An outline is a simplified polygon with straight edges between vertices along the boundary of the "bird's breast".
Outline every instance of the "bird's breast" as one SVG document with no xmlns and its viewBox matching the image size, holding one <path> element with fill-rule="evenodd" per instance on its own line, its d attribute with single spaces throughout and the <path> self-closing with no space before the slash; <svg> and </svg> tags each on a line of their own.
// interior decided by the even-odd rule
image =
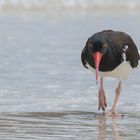
<svg viewBox="0 0 140 140">
<path fill-rule="evenodd" d="M 110 71 L 102 72 L 104 71 L 99 71 L 99 76 L 102 77 L 111 77 L 116 78 L 120 80 L 126 79 L 130 73 L 131 73 L 133 68 L 130 66 L 130 62 L 128 61 L 124 61 L 114 69 Z M 86 65 L 91 72 L 95 72 L 95 69 L 93 68 L 87 63 Z"/>
</svg>

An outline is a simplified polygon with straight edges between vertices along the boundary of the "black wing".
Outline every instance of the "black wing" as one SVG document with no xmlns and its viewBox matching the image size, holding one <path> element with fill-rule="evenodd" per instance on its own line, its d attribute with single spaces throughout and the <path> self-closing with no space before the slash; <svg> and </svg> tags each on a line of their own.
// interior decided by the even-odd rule
<svg viewBox="0 0 140 140">
<path fill-rule="evenodd" d="M 126 60 L 129 60 L 131 65 L 133 68 L 138 66 L 138 62 L 140 58 L 140 56 L 137 48 L 135 44 L 131 38 L 130 37 L 128 45 L 128 49 L 126 51 Z"/>
<path fill-rule="evenodd" d="M 83 51 L 82 49 L 81 57 L 81 61 L 84 67 L 87 68 L 89 68 L 85 65 L 87 64 L 85 60 L 87 54 L 86 47 L 84 47 Z"/>
</svg>

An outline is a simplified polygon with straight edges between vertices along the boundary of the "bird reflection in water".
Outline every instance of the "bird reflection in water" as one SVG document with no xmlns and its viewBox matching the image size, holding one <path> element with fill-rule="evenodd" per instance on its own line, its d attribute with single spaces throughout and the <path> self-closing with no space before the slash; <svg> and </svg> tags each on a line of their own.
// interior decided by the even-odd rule
<svg viewBox="0 0 140 140">
<path fill-rule="evenodd" d="M 118 116 L 114 115 L 115 116 L 107 116 L 104 114 L 99 114 L 98 117 L 98 121 L 99 125 L 98 129 L 99 131 L 98 136 L 98 140 L 105 140 L 105 139 L 110 136 L 106 136 L 108 135 L 112 135 L 109 137 L 112 138 L 115 140 L 121 140 L 122 138 L 121 139 L 119 128 L 117 124 Z M 110 133 L 106 131 L 111 131 Z"/>
</svg>

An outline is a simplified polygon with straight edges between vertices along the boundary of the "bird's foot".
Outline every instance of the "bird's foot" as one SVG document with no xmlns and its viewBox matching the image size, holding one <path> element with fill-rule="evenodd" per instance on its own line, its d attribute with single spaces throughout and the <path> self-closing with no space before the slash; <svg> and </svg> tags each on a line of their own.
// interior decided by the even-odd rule
<svg viewBox="0 0 140 140">
<path fill-rule="evenodd" d="M 117 116 L 118 115 L 114 110 L 110 110 L 108 113 L 109 116 Z"/>
<path fill-rule="evenodd" d="M 113 110 L 110 110 L 107 115 L 111 117 L 124 117 L 124 115 L 122 114 L 117 113 Z"/>
<path fill-rule="evenodd" d="M 106 98 L 104 90 L 99 90 L 99 106 L 98 110 L 103 109 L 101 110 L 105 111 L 105 107 L 107 107 Z"/>
</svg>

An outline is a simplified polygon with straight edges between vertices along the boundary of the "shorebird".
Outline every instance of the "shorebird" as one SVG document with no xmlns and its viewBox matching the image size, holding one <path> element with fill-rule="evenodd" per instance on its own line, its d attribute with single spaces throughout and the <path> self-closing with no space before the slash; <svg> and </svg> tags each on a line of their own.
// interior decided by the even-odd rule
<svg viewBox="0 0 140 140">
<path fill-rule="evenodd" d="M 99 99 L 99 106 L 98 110 L 102 109 L 104 112 L 107 105 L 106 98 L 103 83 L 103 79 L 106 77 L 113 77 L 118 79 L 118 85 L 115 91 L 115 97 L 114 102 L 110 111 L 109 110 L 109 115 L 117 115 L 116 110 L 115 112 L 116 106 L 121 92 L 122 82 L 122 81 L 128 77 L 128 76 L 132 71 L 132 70 L 138 66 L 138 62 L 140 58 L 140 56 L 137 48 L 134 42 L 131 37 L 127 34 L 123 32 L 119 31 L 107 30 L 103 30 L 105 31 L 98 32 L 89 37 L 84 48 L 83 49 L 81 55 L 81 60 L 84 67 L 95 73 L 96 77 L 96 82 L 97 84 L 99 80 L 99 93 L 98 91 Z M 101 78 L 100 79 L 100 80 L 97 79 Z"/>
</svg>

